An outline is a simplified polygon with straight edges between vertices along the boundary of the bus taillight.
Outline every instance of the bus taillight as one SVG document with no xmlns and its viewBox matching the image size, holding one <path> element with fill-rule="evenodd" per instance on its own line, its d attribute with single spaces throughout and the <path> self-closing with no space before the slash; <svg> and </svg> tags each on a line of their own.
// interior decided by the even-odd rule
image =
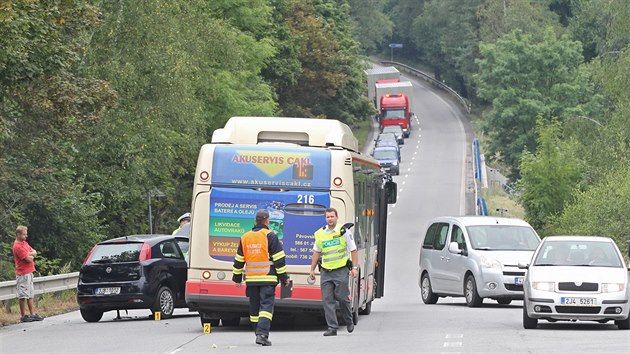
<svg viewBox="0 0 630 354">
<path fill-rule="evenodd" d="M 202 274 L 202 278 L 206 280 L 210 279 L 211 275 L 211 272 L 209 271 L 204 271 Z"/>
<path fill-rule="evenodd" d="M 205 182 L 208 181 L 209 177 L 209 173 L 206 171 L 202 171 L 199 176 L 201 181 Z"/>
<path fill-rule="evenodd" d="M 339 187 L 343 185 L 343 181 L 341 177 L 336 177 L 333 179 L 333 183 L 335 187 Z"/>
</svg>

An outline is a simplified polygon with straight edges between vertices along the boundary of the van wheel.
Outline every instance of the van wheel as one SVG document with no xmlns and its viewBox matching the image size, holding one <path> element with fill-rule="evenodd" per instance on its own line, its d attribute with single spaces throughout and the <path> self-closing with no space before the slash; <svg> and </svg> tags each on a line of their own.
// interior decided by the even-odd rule
<svg viewBox="0 0 630 354">
<path fill-rule="evenodd" d="M 522 320 L 524 329 L 533 329 L 537 328 L 538 321 L 536 318 L 532 318 L 528 316 L 526 303 L 524 301 L 523 308 L 523 315 Z"/>
<path fill-rule="evenodd" d="M 483 298 L 479 296 L 476 286 L 475 278 L 470 274 L 466 279 L 465 283 L 464 292 L 466 302 L 469 307 L 480 307 L 483 301 Z"/>
<path fill-rule="evenodd" d="M 80 312 L 81 315 L 84 320 L 91 323 L 100 321 L 103 315 L 103 311 L 97 310 L 87 310 L 81 309 Z"/>
<path fill-rule="evenodd" d="M 426 273 L 422 276 L 421 281 L 421 293 L 422 299 L 425 304 L 433 304 L 437 303 L 438 299 L 437 295 L 433 293 L 430 280 L 428 273 Z"/>
<path fill-rule="evenodd" d="M 154 305 L 150 308 L 153 313 L 157 312 L 161 312 L 161 318 L 167 319 L 172 317 L 174 310 L 174 297 L 173 293 L 170 288 L 166 286 L 163 286 L 158 290 Z"/>
<path fill-rule="evenodd" d="M 630 315 L 624 320 L 615 320 L 615 324 L 619 327 L 617 328 L 621 330 L 626 330 L 630 329 Z"/>
<path fill-rule="evenodd" d="M 370 302 L 367 302 L 365 307 L 364 309 L 359 311 L 359 315 L 369 315 L 371 313 L 371 309 L 372 301 L 368 301 Z"/>
</svg>

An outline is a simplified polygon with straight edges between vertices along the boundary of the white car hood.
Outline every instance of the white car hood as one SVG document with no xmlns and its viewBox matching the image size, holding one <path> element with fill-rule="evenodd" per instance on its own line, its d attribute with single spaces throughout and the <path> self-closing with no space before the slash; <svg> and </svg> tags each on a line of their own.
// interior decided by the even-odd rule
<svg viewBox="0 0 630 354">
<path fill-rule="evenodd" d="M 534 251 L 489 251 L 477 250 L 480 254 L 489 258 L 495 259 L 499 261 L 502 265 L 506 266 L 517 266 L 519 263 L 528 264 L 530 263 Z"/>
<path fill-rule="evenodd" d="M 598 267 L 586 266 L 536 266 L 529 268 L 529 281 L 572 282 L 578 281 L 581 282 L 604 283 L 625 283 L 628 271 L 624 268 Z"/>
</svg>

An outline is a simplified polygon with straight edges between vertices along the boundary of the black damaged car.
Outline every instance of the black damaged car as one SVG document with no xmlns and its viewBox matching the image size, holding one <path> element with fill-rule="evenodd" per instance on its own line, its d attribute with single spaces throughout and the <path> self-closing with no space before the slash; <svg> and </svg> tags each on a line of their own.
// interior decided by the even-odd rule
<svg viewBox="0 0 630 354">
<path fill-rule="evenodd" d="M 108 240 L 95 245 L 86 258 L 80 272 L 77 290 L 77 298 L 83 319 L 88 322 L 98 322 L 106 311 L 130 309 L 150 309 L 153 313 L 160 312 L 162 318 L 171 318 L 175 308 L 185 308 L 185 285 L 187 277 L 187 257 L 189 241 L 187 236 L 165 235 L 133 235 Z"/>
</svg>

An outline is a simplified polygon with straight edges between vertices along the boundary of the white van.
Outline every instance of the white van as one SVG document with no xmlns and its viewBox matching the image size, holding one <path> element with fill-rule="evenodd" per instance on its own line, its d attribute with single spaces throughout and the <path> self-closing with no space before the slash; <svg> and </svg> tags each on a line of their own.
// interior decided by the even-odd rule
<svg viewBox="0 0 630 354">
<path fill-rule="evenodd" d="M 418 283 L 421 289 L 422 299 L 425 304 L 435 304 L 439 297 L 452 296 L 464 296 L 469 307 L 480 307 L 484 298 L 494 299 L 500 304 L 508 304 L 513 300 L 523 298 L 523 281 L 526 271 L 518 268 L 518 262 L 528 264 L 541 239 L 527 222 L 519 219 L 484 216 L 464 216 L 462 217 L 437 217 L 430 222 L 420 248 Z"/>
</svg>

